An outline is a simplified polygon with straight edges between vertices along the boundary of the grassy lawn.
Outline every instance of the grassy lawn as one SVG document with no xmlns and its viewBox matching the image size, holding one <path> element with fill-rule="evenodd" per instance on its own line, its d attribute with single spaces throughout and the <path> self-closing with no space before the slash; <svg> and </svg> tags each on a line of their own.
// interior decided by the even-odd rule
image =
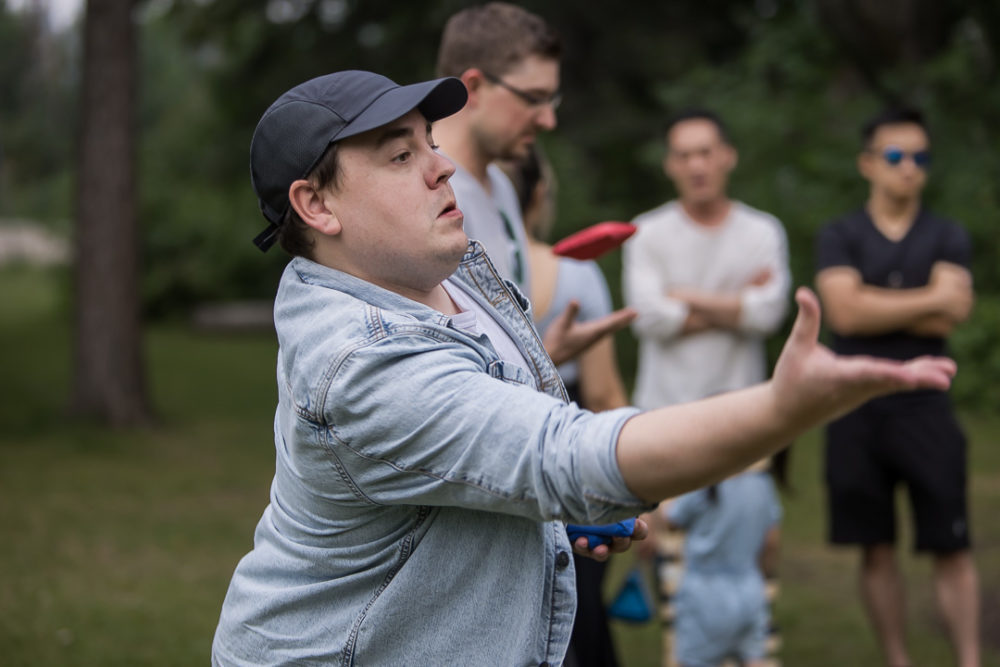
<svg viewBox="0 0 1000 667">
<path fill-rule="evenodd" d="M 265 505 L 273 467 L 274 339 L 267 334 L 208 335 L 177 326 L 152 328 L 146 338 L 148 374 L 159 421 L 153 429 L 114 433 L 64 417 L 69 373 L 69 321 L 59 273 L 0 268 L 0 379 L 0 665 L 205 665 L 218 613 L 233 566 L 251 545 L 253 527 Z M 793 494 L 787 496 L 779 621 L 784 631 L 786 665 L 878 665 L 877 654 L 855 595 L 853 554 L 826 548 L 815 433 L 798 442 L 793 455 Z M 972 440 L 974 527 L 983 582 L 987 665 L 1000 665 L 1000 523 L 992 518 L 1000 514 L 1000 418 L 969 415 L 965 420 Z M 927 562 L 904 557 L 910 589 L 911 640 L 918 665 L 948 665 L 951 661 L 942 626 L 934 612 Z M 615 627 L 622 661 L 630 667 L 659 666 L 659 630 L 655 624 Z M 630 555 L 617 558 L 608 589 L 613 588 L 630 564 Z"/>
</svg>

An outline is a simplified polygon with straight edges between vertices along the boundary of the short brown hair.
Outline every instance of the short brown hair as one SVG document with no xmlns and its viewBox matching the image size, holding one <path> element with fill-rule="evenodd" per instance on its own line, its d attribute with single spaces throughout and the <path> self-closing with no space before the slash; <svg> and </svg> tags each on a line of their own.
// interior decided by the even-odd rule
<svg viewBox="0 0 1000 667">
<path fill-rule="evenodd" d="M 281 248 L 291 255 L 312 258 L 312 251 L 315 244 L 309 232 L 309 227 L 290 204 L 277 231 L 277 241 Z M 319 191 L 330 186 L 337 186 L 339 173 L 338 150 L 338 143 L 333 143 L 327 149 L 313 168 L 306 177 L 313 187 Z"/>
<path fill-rule="evenodd" d="M 465 9 L 453 15 L 445 24 L 438 55 L 437 76 L 459 76 L 470 68 L 479 68 L 496 76 L 505 74 L 527 57 L 533 55 L 559 60 L 562 48 L 559 37 L 544 19 L 518 6 L 502 2 L 491 2 L 484 5 Z"/>
</svg>

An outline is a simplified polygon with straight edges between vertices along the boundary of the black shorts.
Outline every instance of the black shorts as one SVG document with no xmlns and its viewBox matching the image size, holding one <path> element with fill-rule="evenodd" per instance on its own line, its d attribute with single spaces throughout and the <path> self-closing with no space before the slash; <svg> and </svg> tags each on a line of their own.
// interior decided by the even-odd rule
<svg viewBox="0 0 1000 667">
<path fill-rule="evenodd" d="M 826 469 L 831 543 L 868 545 L 894 543 L 896 539 L 895 490 L 898 483 L 905 484 L 910 500 L 915 527 L 915 550 L 946 553 L 970 548 L 969 523 L 967 509 L 967 470 L 966 439 L 954 415 L 947 395 L 934 391 L 893 396 L 871 402 L 827 426 Z"/>
</svg>

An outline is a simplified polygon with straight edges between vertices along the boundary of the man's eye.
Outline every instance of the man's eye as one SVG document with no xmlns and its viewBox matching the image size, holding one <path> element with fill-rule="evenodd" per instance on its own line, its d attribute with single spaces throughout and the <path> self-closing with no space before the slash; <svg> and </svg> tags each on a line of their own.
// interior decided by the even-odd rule
<svg viewBox="0 0 1000 667">
<path fill-rule="evenodd" d="M 391 161 L 398 162 L 406 162 L 410 158 L 411 154 L 408 150 L 393 157 Z"/>
</svg>

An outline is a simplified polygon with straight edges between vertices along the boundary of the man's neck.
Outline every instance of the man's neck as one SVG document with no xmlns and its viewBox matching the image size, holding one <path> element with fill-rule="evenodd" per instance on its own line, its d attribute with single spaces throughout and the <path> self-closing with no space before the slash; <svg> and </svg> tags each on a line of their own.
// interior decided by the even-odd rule
<svg viewBox="0 0 1000 667">
<path fill-rule="evenodd" d="M 886 237 L 893 240 L 897 240 L 905 236 L 915 221 L 920 209 L 921 202 L 919 197 L 905 198 L 896 198 L 877 192 L 872 192 L 866 205 L 867 211 L 877 229 Z"/>
<path fill-rule="evenodd" d="M 732 203 L 726 196 L 708 201 L 700 202 L 692 202 L 681 199 L 680 203 L 684 211 L 691 220 L 698 224 L 709 227 L 721 225 L 729 215 Z"/>
<path fill-rule="evenodd" d="M 435 123 L 433 131 L 435 140 L 444 154 L 455 163 L 474 177 L 489 192 L 489 179 L 487 173 L 487 168 L 494 158 L 484 153 L 475 140 L 468 125 L 461 116 L 462 112 L 458 114 L 441 120 Z"/>
<path fill-rule="evenodd" d="M 461 311 L 453 302 L 441 283 L 451 274 L 441 277 L 438 283 L 429 282 L 427 287 L 414 284 L 412 280 L 400 281 L 378 275 L 374 275 L 355 263 L 350 256 L 345 256 L 329 245 L 318 241 L 309 260 L 353 276 L 366 282 L 427 306 L 449 316 Z"/>
</svg>

